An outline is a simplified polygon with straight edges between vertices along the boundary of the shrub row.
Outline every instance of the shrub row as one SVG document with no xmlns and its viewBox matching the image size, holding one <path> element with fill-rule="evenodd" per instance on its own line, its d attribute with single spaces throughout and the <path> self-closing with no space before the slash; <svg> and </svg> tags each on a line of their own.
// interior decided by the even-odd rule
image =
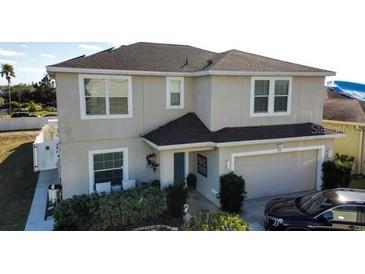
<svg viewBox="0 0 365 274">
<path fill-rule="evenodd" d="M 69 199 L 63 200 L 56 208 L 54 214 L 55 223 L 54 230 L 106 230 L 115 227 L 124 227 L 141 223 L 148 220 L 161 216 L 166 210 L 166 193 L 153 186 L 145 186 L 129 190 L 113 193 L 109 195 L 100 195 L 96 194 L 75 196 Z"/>
<path fill-rule="evenodd" d="M 237 214 L 219 213 L 202 213 L 193 217 L 181 227 L 183 230 L 192 231 L 248 231 L 249 227 L 247 223 L 243 220 Z"/>
</svg>

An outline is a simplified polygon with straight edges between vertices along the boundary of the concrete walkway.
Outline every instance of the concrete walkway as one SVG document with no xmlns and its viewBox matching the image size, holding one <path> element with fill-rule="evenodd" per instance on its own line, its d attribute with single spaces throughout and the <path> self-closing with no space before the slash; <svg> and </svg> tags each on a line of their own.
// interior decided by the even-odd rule
<svg viewBox="0 0 365 274">
<path fill-rule="evenodd" d="M 57 168 L 52 170 L 40 171 L 37 184 L 34 195 L 31 207 L 26 224 L 25 231 L 51 231 L 53 227 L 53 219 L 45 220 L 45 215 L 47 203 L 47 194 L 49 185 L 58 183 L 58 172 Z"/>
</svg>

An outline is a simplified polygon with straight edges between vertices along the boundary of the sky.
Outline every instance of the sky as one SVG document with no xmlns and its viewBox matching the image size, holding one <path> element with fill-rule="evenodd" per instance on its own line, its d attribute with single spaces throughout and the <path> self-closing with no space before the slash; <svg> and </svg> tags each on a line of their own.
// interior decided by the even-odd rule
<svg viewBox="0 0 365 274">
<path fill-rule="evenodd" d="M 12 79 L 12 84 L 37 82 L 40 81 L 46 73 L 45 66 L 53 64 L 85 54 L 87 55 L 115 46 L 111 43 L 47 43 L 43 42 L 23 43 L 22 42 L 12 43 L 0 42 L 0 64 L 7 63 L 13 65 L 16 77 Z M 0 85 L 4 85 L 7 84 L 5 78 L 1 78 Z"/>
<path fill-rule="evenodd" d="M 12 22 L 12 28 L 2 28 L 0 39 L 0 62 L 8 60 L 14 63 L 16 76 L 14 83 L 38 81 L 45 72 L 44 66 L 84 54 L 88 55 L 103 49 L 142 41 L 151 42 L 186 44 L 213 51 L 220 52 L 232 49 L 236 49 L 310 66 L 335 71 L 337 75 L 326 80 L 338 79 L 365 83 L 365 30 L 364 1 L 356 0 L 339 1 L 335 0 L 275 0 L 227 0 L 223 1 L 184 0 L 184 5 L 179 1 L 172 0 L 168 1 L 160 0 L 149 1 L 137 0 L 126 0 L 122 3 L 111 0 L 103 0 L 102 6 L 96 1 L 89 1 L 87 13 L 80 13 L 84 8 L 82 1 L 64 0 L 62 5 L 57 5 L 57 12 L 47 12 L 47 6 L 40 16 L 36 16 L 24 23 L 12 20 L 11 12 L 2 14 L 4 21 L 8 20 Z M 16 9 L 19 17 L 27 17 L 29 11 L 37 5 L 38 13 L 47 1 L 43 0 L 26 1 L 22 2 L 23 9 L 17 10 L 18 0 L 8 1 L 9 10 Z M 21 41 L 49 41 L 54 43 L 26 43 Z M 98 41 L 97 43 L 74 41 Z M 64 13 L 68 15 L 65 21 Z M 1 79 L 0 84 L 6 83 Z M 4 43 L 10 41 L 18 43 Z M 126 12 L 120 13 L 121 9 Z"/>
</svg>

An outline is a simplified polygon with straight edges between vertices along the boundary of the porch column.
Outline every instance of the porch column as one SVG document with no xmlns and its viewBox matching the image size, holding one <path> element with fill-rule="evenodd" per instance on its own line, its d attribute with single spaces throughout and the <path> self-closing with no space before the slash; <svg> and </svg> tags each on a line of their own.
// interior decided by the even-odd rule
<svg viewBox="0 0 365 274">
<path fill-rule="evenodd" d="M 174 156 L 173 152 L 169 151 L 160 151 L 160 177 L 161 189 L 168 187 L 168 186 L 173 184 L 174 180 Z"/>
</svg>

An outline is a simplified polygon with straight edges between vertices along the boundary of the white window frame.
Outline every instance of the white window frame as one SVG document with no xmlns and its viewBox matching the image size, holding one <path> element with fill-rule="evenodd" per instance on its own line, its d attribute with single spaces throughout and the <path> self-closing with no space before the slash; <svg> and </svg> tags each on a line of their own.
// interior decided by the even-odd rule
<svg viewBox="0 0 365 274">
<path fill-rule="evenodd" d="M 166 77 L 166 108 L 169 109 L 183 109 L 184 107 L 184 77 Z M 176 80 L 180 81 L 181 85 L 180 98 L 180 105 L 171 105 L 171 100 L 170 85 L 170 81 L 172 80 Z"/>
<path fill-rule="evenodd" d="M 122 152 L 123 154 L 123 180 L 128 180 L 129 178 L 128 165 L 128 148 L 124 147 L 122 148 L 103 149 L 97 150 L 93 150 L 88 152 L 89 172 L 89 192 L 90 194 L 94 192 L 94 178 L 95 175 L 94 170 L 94 155 L 97 154 L 111 153 L 118 152 Z"/>
<path fill-rule="evenodd" d="M 286 116 L 291 114 L 292 92 L 292 77 L 251 77 L 251 81 L 250 104 L 250 117 L 257 117 L 278 116 Z M 269 80 L 269 87 L 268 108 L 268 112 L 262 113 L 264 112 L 256 113 L 254 112 L 255 90 L 255 81 L 258 80 Z M 287 111 L 283 112 L 274 112 L 275 89 L 275 80 L 289 80 L 288 94 Z"/>
<path fill-rule="evenodd" d="M 132 97 L 132 80 L 131 76 L 104 75 L 84 74 L 79 74 L 79 85 L 80 107 L 80 115 L 82 120 L 95 119 L 105 119 L 126 118 L 133 118 Z M 106 114 L 100 115 L 90 115 L 86 114 L 86 108 L 85 91 L 84 80 L 85 78 L 103 80 L 105 80 L 105 86 Z M 115 80 L 113 79 L 120 80 L 128 80 L 128 114 L 110 114 L 109 93 L 109 80 Z"/>
</svg>

